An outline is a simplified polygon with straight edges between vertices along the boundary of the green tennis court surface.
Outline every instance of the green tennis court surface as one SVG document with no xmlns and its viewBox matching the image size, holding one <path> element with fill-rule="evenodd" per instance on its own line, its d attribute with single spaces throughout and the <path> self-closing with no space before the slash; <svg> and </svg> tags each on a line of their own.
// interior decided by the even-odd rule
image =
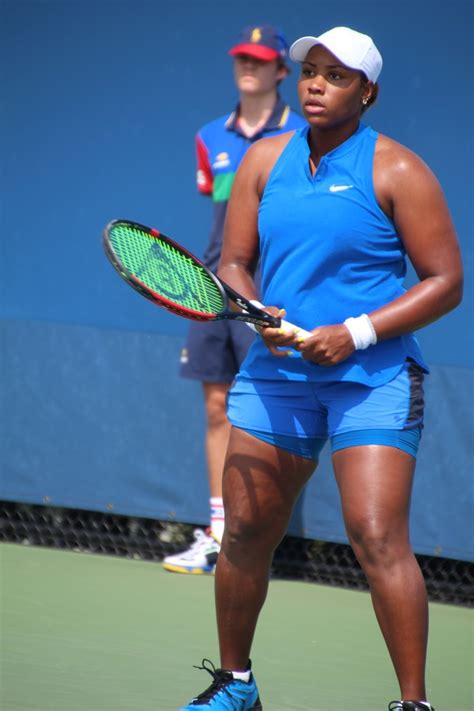
<svg viewBox="0 0 474 711">
<path fill-rule="evenodd" d="M 0 608 L 1 612 L 0 711 L 175 711 L 211 682 L 207 673 L 192 668 L 205 657 L 218 661 L 214 623 L 213 578 L 165 573 L 160 565 L 140 561 L 2 544 L 0 548 Z M 272 581 L 267 603 L 262 614 L 253 651 L 254 665 L 265 711 L 386 711 L 388 701 L 398 697 L 397 687 L 372 611 L 368 594 L 298 582 Z M 428 680 L 430 696 L 438 711 L 473 711 L 473 612 L 467 609 L 431 604 L 431 637 Z"/>
</svg>

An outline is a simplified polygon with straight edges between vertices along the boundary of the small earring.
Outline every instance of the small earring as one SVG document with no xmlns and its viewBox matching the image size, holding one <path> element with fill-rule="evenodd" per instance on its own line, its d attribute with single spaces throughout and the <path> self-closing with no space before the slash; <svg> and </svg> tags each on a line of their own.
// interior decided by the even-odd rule
<svg viewBox="0 0 474 711">
<path fill-rule="evenodd" d="M 367 105 L 369 100 L 368 97 L 365 97 L 362 101 L 363 105 Z"/>
</svg>

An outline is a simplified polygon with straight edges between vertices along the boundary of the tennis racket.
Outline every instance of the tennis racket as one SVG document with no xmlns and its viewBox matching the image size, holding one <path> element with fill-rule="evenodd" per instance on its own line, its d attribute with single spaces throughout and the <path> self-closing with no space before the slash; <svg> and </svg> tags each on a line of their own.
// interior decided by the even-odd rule
<svg viewBox="0 0 474 711">
<path fill-rule="evenodd" d="M 259 302 L 248 300 L 236 292 L 213 273 L 197 258 L 177 243 L 155 229 L 125 220 L 114 220 L 107 225 L 103 233 L 103 244 L 106 256 L 122 278 L 133 288 L 152 302 L 178 315 L 197 321 L 208 321 L 226 319 L 242 321 L 251 326 L 268 326 L 298 331 L 300 338 L 310 334 L 277 317 L 267 314 Z"/>
</svg>

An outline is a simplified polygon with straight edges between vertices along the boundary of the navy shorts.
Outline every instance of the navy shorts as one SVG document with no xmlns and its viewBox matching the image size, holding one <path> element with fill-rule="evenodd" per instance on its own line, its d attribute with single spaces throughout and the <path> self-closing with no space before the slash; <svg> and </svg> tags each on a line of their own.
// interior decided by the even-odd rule
<svg viewBox="0 0 474 711">
<path fill-rule="evenodd" d="M 316 460 L 323 445 L 330 438 L 332 451 L 354 446 L 377 444 L 397 447 L 416 457 L 422 427 L 424 412 L 423 371 L 416 363 L 408 360 L 394 379 L 378 387 L 371 387 L 358 383 L 341 381 L 331 382 L 276 381 L 250 380 L 238 375 L 228 397 L 228 417 L 232 425 L 258 438 L 303 457 Z"/>
<path fill-rule="evenodd" d="M 247 352 L 256 335 L 245 323 L 229 320 L 206 322 L 191 322 L 185 347 L 181 350 L 180 367 L 180 373 L 182 377 L 194 379 L 209 383 L 232 383 Z"/>
</svg>

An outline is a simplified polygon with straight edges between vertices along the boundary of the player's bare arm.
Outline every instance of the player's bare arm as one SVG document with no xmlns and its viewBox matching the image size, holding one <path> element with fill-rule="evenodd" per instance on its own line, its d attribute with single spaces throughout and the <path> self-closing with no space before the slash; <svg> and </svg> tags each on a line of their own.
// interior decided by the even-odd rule
<svg viewBox="0 0 474 711">
<path fill-rule="evenodd" d="M 370 314 L 379 340 L 386 339 L 419 329 L 453 309 L 462 299 L 463 274 L 459 249 L 455 231 L 443 193 L 438 181 L 423 161 L 414 153 L 387 137 L 379 136 L 374 164 L 374 187 L 380 206 L 393 220 L 412 264 L 420 281 L 397 300 Z"/>
<path fill-rule="evenodd" d="M 379 205 L 393 221 L 420 281 L 399 298 L 383 307 L 369 314 L 379 341 L 414 331 L 428 324 L 454 308 L 461 300 L 463 275 L 460 255 L 455 231 L 441 187 L 432 172 L 416 154 L 385 136 L 379 136 L 374 163 L 374 188 Z M 313 338 L 306 340 L 297 346 L 305 358 L 326 366 L 333 365 L 348 357 L 354 348 L 351 339 L 347 339 L 347 329 L 341 324 L 313 330 Z"/>
</svg>

